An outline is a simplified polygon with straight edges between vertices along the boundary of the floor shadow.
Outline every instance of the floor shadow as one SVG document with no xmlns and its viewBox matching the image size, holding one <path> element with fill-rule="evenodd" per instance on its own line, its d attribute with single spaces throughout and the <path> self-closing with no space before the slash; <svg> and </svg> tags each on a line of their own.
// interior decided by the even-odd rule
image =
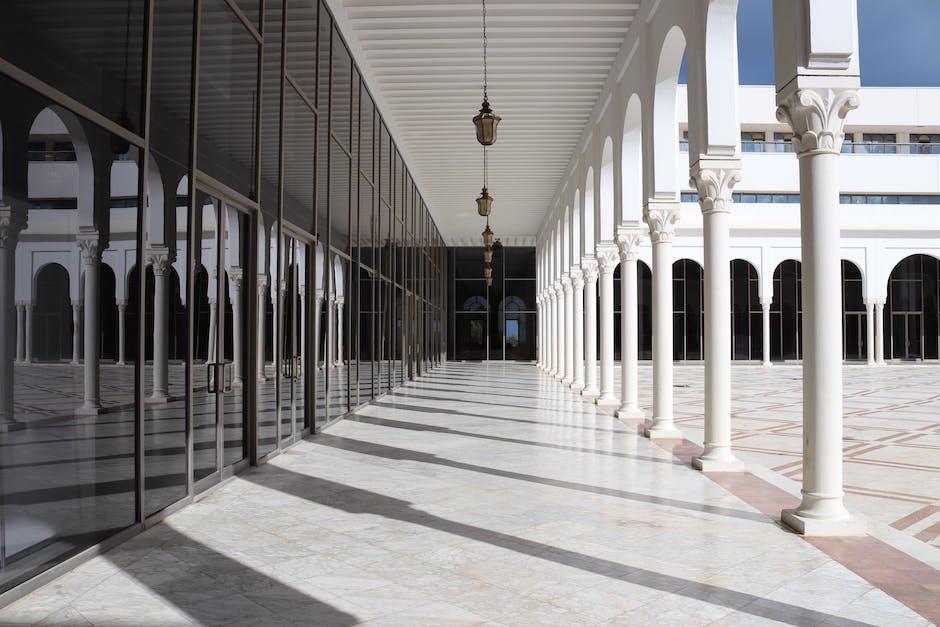
<svg viewBox="0 0 940 627">
<path fill-rule="evenodd" d="M 761 513 L 691 502 L 675 499 L 555 479 L 461 462 L 441 457 L 435 454 L 422 452 L 325 433 L 320 433 L 312 440 L 317 444 L 391 460 L 401 460 L 419 462 L 554 487 L 658 505 L 702 513 L 735 518 L 765 524 L 774 524 L 772 520 Z"/>
<path fill-rule="evenodd" d="M 165 522 L 158 527 L 105 555 L 127 575 L 199 623 L 219 625 L 236 624 L 307 624 L 345 626 L 359 624 L 359 619 L 229 557 L 174 529 Z M 125 552 L 146 547 L 149 542 L 161 551 L 160 560 L 148 558 L 146 553 L 138 560 L 126 563 Z"/>
<path fill-rule="evenodd" d="M 679 466 L 686 466 L 681 462 L 664 458 L 659 458 L 612 451 L 528 440 L 463 431 L 441 426 L 430 425 L 408 421 L 403 421 L 383 418 L 356 413 L 347 418 L 351 422 L 359 422 L 407 430 L 433 432 L 515 444 L 612 457 Z"/>
<path fill-rule="evenodd" d="M 260 470 L 244 473 L 244 479 L 268 488 L 352 514 L 368 514 L 417 525 L 584 571 L 629 582 L 633 584 L 732 609 L 755 616 L 795 625 L 816 624 L 837 624 L 849 627 L 865 626 L 869 624 L 758 596 L 640 568 L 526 539 L 433 515 L 414 508 L 410 502 L 374 492 L 268 465 Z M 321 434 L 311 440 L 318 443 L 322 438 Z"/>
</svg>

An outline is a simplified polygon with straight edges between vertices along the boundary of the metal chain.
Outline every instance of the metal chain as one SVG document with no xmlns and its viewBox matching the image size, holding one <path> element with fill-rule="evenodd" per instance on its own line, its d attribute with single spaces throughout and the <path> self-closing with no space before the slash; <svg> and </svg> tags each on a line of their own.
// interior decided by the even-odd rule
<svg viewBox="0 0 940 627">
<path fill-rule="evenodd" d="M 483 59 L 484 81 L 483 89 L 484 95 L 484 101 L 488 101 L 487 92 L 488 81 L 487 72 L 487 44 L 486 21 L 486 0 L 482 0 L 483 32 Z"/>
</svg>

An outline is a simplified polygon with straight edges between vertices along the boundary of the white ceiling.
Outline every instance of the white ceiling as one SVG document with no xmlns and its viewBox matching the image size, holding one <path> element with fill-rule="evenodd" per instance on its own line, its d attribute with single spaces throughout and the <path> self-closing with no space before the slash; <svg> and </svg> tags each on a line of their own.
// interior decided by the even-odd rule
<svg viewBox="0 0 940 627">
<path fill-rule="evenodd" d="M 495 112 L 502 117 L 497 144 L 489 150 L 490 192 L 494 199 L 491 226 L 505 244 L 535 235 L 640 3 L 617 0 L 488 0 L 487 7 L 489 98 Z M 398 141 L 444 238 L 451 243 L 478 243 L 484 224 L 474 203 L 482 185 L 482 147 L 476 142 L 472 122 L 482 100 L 481 2 L 477 0 L 342 0 L 342 16 L 336 15 L 367 80 L 378 93 L 376 99 Z"/>
</svg>

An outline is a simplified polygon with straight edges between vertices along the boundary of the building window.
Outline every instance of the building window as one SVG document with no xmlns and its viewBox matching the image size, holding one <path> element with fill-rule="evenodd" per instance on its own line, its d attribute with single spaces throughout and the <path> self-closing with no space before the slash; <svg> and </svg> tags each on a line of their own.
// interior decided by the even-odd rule
<svg viewBox="0 0 940 627">
<path fill-rule="evenodd" d="M 910 150 L 911 154 L 940 154 L 940 134 L 910 133 Z"/>
<path fill-rule="evenodd" d="M 741 134 L 741 144 L 742 152 L 748 153 L 751 152 L 765 152 L 765 135 L 763 131 L 743 131 Z"/>
<path fill-rule="evenodd" d="M 689 152 L 689 142 L 688 135 L 689 135 L 688 131 L 682 131 L 681 136 L 679 143 L 679 150 L 682 152 Z"/>
<path fill-rule="evenodd" d="M 874 154 L 893 154 L 897 152 L 896 134 L 876 133 L 864 133 L 863 136 L 862 148 L 865 153 Z"/>
<path fill-rule="evenodd" d="M 791 153 L 795 152 L 792 142 L 793 134 L 788 132 L 774 132 L 773 141 L 772 152 Z"/>
</svg>

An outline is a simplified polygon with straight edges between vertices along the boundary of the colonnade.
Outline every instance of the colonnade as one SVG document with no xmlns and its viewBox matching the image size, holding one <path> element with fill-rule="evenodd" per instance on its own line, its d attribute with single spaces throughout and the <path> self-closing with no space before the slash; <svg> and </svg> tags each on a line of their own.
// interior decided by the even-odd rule
<svg viewBox="0 0 940 627">
<path fill-rule="evenodd" d="M 673 416 L 673 242 L 680 225 L 676 84 L 683 54 L 688 59 L 689 179 L 699 198 L 704 246 L 705 329 L 704 450 L 692 465 L 705 472 L 743 471 L 731 448 L 731 345 L 730 238 L 733 189 L 742 178 L 737 110 L 736 0 L 668 0 L 645 7 L 630 31 L 595 110 L 538 237 L 538 314 L 548 321 L 539 337 L 538 366 L 594 403 L 628 420 L 645 418 L 637 399 L 637 259 L 648 238 L 652 263 L 652 329 L 653 403 L 645 434 L 651 438 L 682 439 Z M 858 534 L 864 529 L 842 505 L 842 354 L 840 273 L 838 162 L 846 116 L 860 103 L 855 0 L 774 0 L 778 120 L 790 127 L 800 172 L 803 314 L 803 495 L 800 507 L 782 513 L 783 522 L 800 533 L 815 535 Z M 621 399 L 614 396 L 613 275 L 618 263 L 621 267 L 621 322 L 622 372 Z M 881 302 L 869 304 L 870 362 L 880 363 Z M 763 363 L 769 365 L 770 298 L 762 299 Z"/>
</svg>

